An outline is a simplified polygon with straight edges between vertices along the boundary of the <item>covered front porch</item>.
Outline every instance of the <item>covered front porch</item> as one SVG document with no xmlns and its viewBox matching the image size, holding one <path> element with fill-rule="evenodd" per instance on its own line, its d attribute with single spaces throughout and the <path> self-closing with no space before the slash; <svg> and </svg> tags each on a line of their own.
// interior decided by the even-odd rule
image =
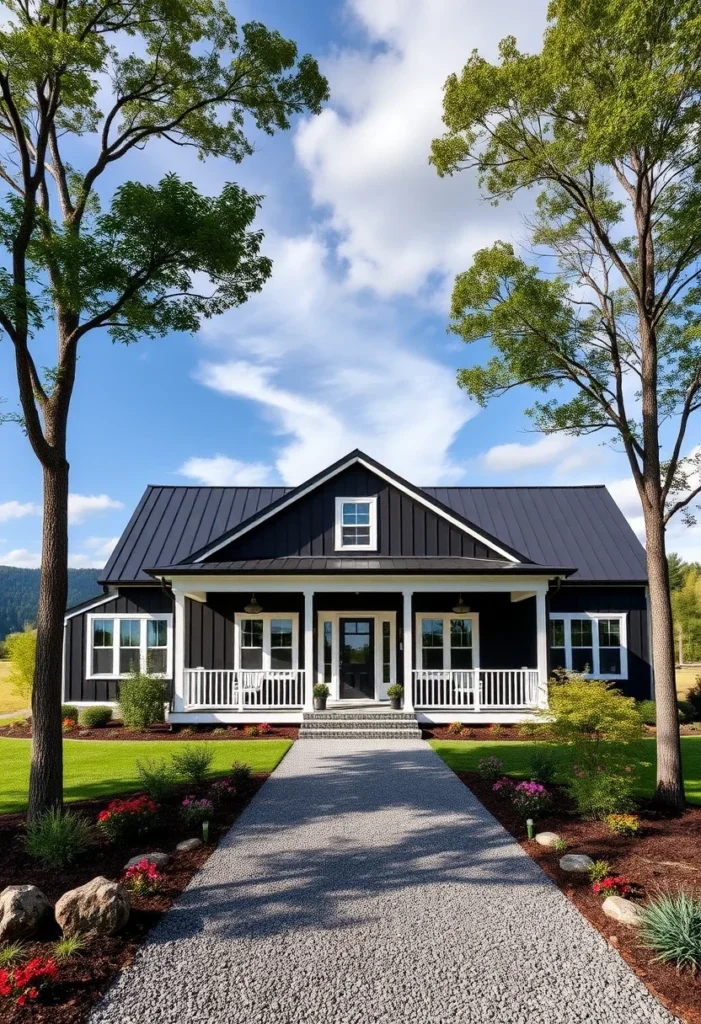
<svg viewBox="0 0 701 1024">
<path fill-rule="evenodd" d="M 399 682 L 404 688 L 404 711 L 414 712 L 419 722 L 517 722 L 547 705 L 547 580 L 530 578 L 405 580 L 377 579 L 208 579 L 172 579 L 175 610 L 174 683 L 169 719 L 173 724 L 208 723 L 300 722 L 313 707 L 313 685 L 323 682 L 329 687 L 328 708 L 387 707 L 387 687 Z"/>
</svg>

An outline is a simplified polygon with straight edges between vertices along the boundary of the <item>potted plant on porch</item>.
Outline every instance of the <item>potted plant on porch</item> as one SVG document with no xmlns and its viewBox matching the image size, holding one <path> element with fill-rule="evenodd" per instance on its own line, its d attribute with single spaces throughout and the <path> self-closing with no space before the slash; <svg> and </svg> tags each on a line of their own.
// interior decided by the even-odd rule
<svg viewBox="0 0 701 1024">
<path fill-rule="evenodd" d="M 403 693 L 403 686 L 400 684 L 393 684 L 387 688 L 387 694 L 390 700 L 390 705 L 392 710 L 401 710 Z"/>
<path fill-rule="evenodd" d="M 326 703 L 329 692 L 329 688 L 327 684 L 323 683 L 316 683 L 313 688 L 313 702 L 314 710 L 322 711 L 326 709 Z"/>
</svg>

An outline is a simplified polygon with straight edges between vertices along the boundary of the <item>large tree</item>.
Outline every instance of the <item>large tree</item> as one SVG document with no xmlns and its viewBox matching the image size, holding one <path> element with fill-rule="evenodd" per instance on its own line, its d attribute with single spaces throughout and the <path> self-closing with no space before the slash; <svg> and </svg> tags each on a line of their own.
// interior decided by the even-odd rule
<svg viewBox="0 0 701 1024">
<path fill-rule="evenodd" d="M 6 254 L 0 269 L 0 325 L 13 344 L 21 410 L 4 417 L 20 420 L 43 473 L 44 513 L 35 679 L 32 700 L 33 736 L 29 816 L 63 800 L 60 701 L 62 623 L 67 587 L 68 421 L 79 350 L 97 330 L 124 344 L 174 331 L 196 331 L 202 319 L 239 304 L 261 287 L 271 272 L 270 261 L 261 254 L 262 232 L 252 229 L 260 198 L 227 183 L 217 196 L 204 195 L 171 172 L 157 184 L 144 184 L 135 165 L 147 144 L 193 147 L 201 158 L 222 157 L 236 163 L 253 152 L 255 130 L 270 133 L 288 128 L 293 114 L 319 111 L 328 87 L 312 57 L 299 57 L 295 43 L 257 22 L 240 26 L 220 0 L 5 0 L 0 38 L 0 176 L 7 189 L 0 211 L 0 242 Z M 36 334 L 55 331 L 56 365 L 42 371 L 36 361 Z M 115 165 L 125 165 L 121 177 L 137 174 L 114 190 Z"/>
<path fill-rule="evenodd" d="M 689 425 L 701 404 L 701 320 L 698 307 L 701 284 L 701 7 L 690 0 L 551 0 L 541 53 L 521 54 L 513 37 L 502 41 L 495 65 L 473 52 L 461 73 L 446 80 L 443 112 L 446 133 L 433 143 L 431 159 L 440 176 L 474 168 L 488 197 L 495 203 L 535 187 L 537 195 L 522 252 L 502 241 L 477 253 L 471 267 L 457 277 L 452 300 L 452 329 L 468 343 L 488 338 L 494 353 L 487 361 L 459 372 L 459 384 L 481 404 L 524 384 L 542 394 L 529 411 L 544 432 L 611 435 L 626 455 L 641 502 L 645 525 L 657 703 L 658 745 L 657 797 L 675 809 L 684 805 L 675 685 L 674 652 L 664 529 L 676 513 L 691 517 L 691 503 L 699 492 L 699 458 L 688 445 Z"/>
</svg>

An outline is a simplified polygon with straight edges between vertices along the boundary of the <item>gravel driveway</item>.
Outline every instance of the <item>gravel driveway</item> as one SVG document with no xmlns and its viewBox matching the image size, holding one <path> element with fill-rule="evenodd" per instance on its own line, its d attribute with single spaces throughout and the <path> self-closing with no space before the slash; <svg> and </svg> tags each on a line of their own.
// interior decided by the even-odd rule
<svg viewBox="0 0 701 1024">
<path fill-rule="evenodd" d="M 457 1022 L 508 1024 L 644 1024 L 669 1024 L 675 1019 L 649 994 L 637 977 L 424 742 L 417 741 L 313 740 L 297 742 L 183 896 L 155 930 L 137 958 L 89 1018 L 92 1024 L 190 1024 L 194 1022 L 308 1024 L 439 1024 Z"/>
</svg>

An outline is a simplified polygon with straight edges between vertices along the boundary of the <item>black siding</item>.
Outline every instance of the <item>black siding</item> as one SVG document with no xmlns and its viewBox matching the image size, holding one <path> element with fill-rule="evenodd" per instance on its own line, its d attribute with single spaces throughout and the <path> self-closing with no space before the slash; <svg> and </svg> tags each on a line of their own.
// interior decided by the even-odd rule
<svg viewBox="0 0 701 1024">
<path fill-rule="evenodd" d="M 596 612 L 627 613 L 628 673 L 628 678 L 616 684 L 627 695 L 640 699 L 646 699 L 652 696 L 652 673 L 649 647 L 648 616 L 645 589 L 641 587 L 618 587 L 614 586 L 598 587 L 580 587 L 565 585 L 550 593 L 550 612 Z"/>
<path fill-rule="evenodd" d="M 454 556 L 488 558 L 503 558 L 492 548 L 478 541 L 370 471 L 356 465 L 344 471 L 240 538 L 228 544 L 213 555 L 211 559 L 218 562 L 252 558 L 258 559 L 291 556 L 331 556 L 338 553 L 335 548 L 335 501 L 337 497 L 361 497 L 378 496 L 378 547 L 376 553 L 381 556 Z M 359 552 L 348 552 L 349 556 L 358 558 Z"/>
<path fill-rule="evenodd" d="M 68 703 L 72 701 L 112 701 L 117 700 L 119 681 L 114 679 L 86 680 L 86 652 L 88 620 L 88 614 L 108 615 L 118 613 L 173 613 L 173 599 L 157 587 L 122 587 L 112 600 L 87 609 L 82 613 L 66 620 L 64 656 L 65 676 L 64 701 Z"/>
<path fill-rule="evenodd" d="M 234 616 L 236 612 L 242 612 L 251 599 L 250 591 L 233 593 L 208 593 L 206 603 L 185 599 L 185 668 L 234 669 Z M 304 599 L 302 593 L 266 593 L 259 596 L 264 613 L 299 613 L 299 640 L 298 663 L 300 668 L 304 668 Z"/>
</svg>

